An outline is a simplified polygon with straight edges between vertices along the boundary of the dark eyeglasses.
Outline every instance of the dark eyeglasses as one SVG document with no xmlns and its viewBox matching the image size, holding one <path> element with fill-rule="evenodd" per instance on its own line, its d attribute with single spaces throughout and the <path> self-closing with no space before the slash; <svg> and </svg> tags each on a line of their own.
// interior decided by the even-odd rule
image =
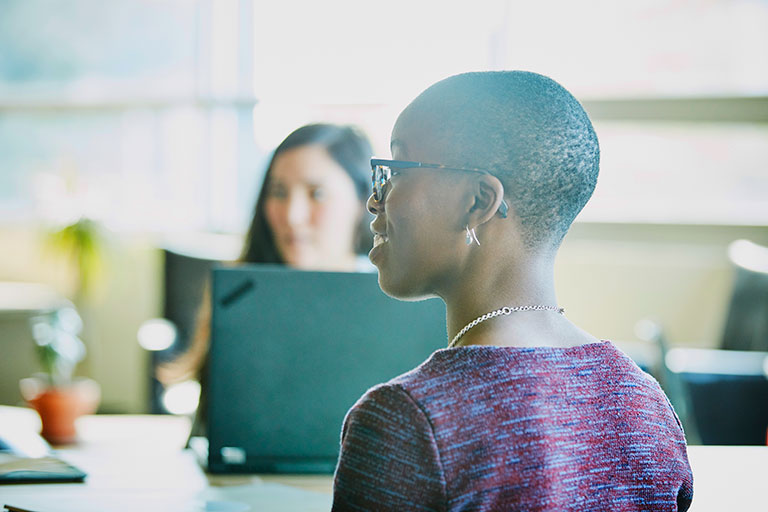
<svg viewBox="0 0 768 512">
<path fill-rule="evenodd" d="M 425 163 L 412 161 L 390 160 L 385 159 L 371 158 L 373 199 L 377 202 L 382 202 L 386 194 L 386 186 L 393 174 L 398 173 L 392 169 L 404 169 L 423 168 L 440 169 L 453 171 L 492 174 L 490 171 L 477 168 L 459 168 L 438 164 Z M 507 217 L 509 207 L 505 200 L 503 200 L 498 210 L 499 215 L 503 218 Z"/>
</svg>

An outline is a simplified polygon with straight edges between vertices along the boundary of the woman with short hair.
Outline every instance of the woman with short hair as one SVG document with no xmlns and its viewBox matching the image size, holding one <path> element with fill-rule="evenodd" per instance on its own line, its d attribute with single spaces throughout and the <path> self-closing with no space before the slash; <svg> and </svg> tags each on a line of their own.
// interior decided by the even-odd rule
<svg viewBox="0 0 768 512">
<path fill-rule="evenodd" d="M 379 271 L 380 287 L 393 297 L 408 300 L 437 296 L 446 301 L 449 347 L 437 351 L 416 369 L 368 391 L 350 410 L 344 422 L 340 456 L 334 480 L 334 510 L 506 511 L 511 510 L 687 510 L 693 496 L 692 479 L 682 427 L 660 386 L 609 341 L 601 341 L 570 322 L 556 300 L 553 273 L 555 254 L 571 223 L 592 194 L 598 175 L 599 145 L 590 120 L 574 96 L 549 78 L 528 72 L 487 72 L 456 75 L 429 87 L 400 114 L 391 135 L 392 160 L 372 159 L 374 191 L 368 202 L 375 242 L 369 257 Z M 378 318 L 372 327 L 382 329 L 398 318 Z"/>
</svg>

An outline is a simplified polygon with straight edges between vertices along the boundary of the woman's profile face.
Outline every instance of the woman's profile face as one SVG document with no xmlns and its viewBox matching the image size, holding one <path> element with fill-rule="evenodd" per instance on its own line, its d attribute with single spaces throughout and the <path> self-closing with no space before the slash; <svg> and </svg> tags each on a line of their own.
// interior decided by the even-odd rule
<svg viewBox="0 0 768 512">
<path fill-rule="evenodd" d="M 267 221 L 272 231 L 277 249 L 287 265 L 306 270 L 352 270 L 355 264 L 354 243 L 356 230 L 363 213 L 363 206 L 357 197 L 353 181 L 342 167 L 334 160 L 322 145 L 307 145 L 287 150 L 276 157 L 272 166 L 270 180 L 266 191 L 265 212 Z"/>
<path fill-rule="evenodd" d="M 390 179 L 383 203 L 378 203 L 369 197 L 368 207 L 376 216 L 370 227 L 375 234 L 374 247 L 370 253 L 370 259 L 379 271 L 379 285 L 384 292 L 396 298 L 411 299 L 431 296 L 443 289 L 445 281 L 456 279 L 456 256 L 461 250 L 463 227 L 458 217 L 460 188 L 453 185 L 457 179 L 462 179 L 461 175 L 430 169 L 405 169 Z M 440 149 L 426 142 L 420 132 L 398 121 L 393 132 L 392 154 L 393 159 L 428 162 L 440 162 Z"/>
</svg>

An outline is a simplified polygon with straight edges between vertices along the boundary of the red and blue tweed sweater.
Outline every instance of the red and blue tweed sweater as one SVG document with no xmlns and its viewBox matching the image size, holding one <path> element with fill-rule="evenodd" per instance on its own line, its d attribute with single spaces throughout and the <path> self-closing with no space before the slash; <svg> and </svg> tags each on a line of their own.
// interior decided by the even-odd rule
<svg viewBox="0 0 768 512">
<path fill-rule="evenodd" d="M 663 511 L 686 510 L 692 501 L 692 479 L 683 431 L 665 395 L 656 383 L 608 341 L 572 348 L 521 348 L 474 346 L 440 350 L 414 370 L 368 391 L 350 410 L 344 422 L 340 457 L 335 477 L 333 511 L 562 511 Z"/>
</svg>

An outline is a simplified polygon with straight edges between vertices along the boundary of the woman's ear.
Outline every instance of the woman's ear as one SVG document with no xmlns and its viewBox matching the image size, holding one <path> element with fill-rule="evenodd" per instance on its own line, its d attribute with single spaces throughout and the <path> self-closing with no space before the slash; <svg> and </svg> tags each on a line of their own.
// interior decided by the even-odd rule
<svg viewBox="0 0 768 512">
<path fill-rule="evenodd" d="M 500 180 L 495 176 L 488 174 L 483 174 L 478 176 L 473 181 L 474 185 L 473 190 L 473 203 L 468 213 L 467 224 L 471 227 L 475 227 L 483 224 L 493 218 L 497 213 L 501 213 L 505 216 L 508 209 L 507 203 L 504 200 L 504 187 Z"/>
</svg>

